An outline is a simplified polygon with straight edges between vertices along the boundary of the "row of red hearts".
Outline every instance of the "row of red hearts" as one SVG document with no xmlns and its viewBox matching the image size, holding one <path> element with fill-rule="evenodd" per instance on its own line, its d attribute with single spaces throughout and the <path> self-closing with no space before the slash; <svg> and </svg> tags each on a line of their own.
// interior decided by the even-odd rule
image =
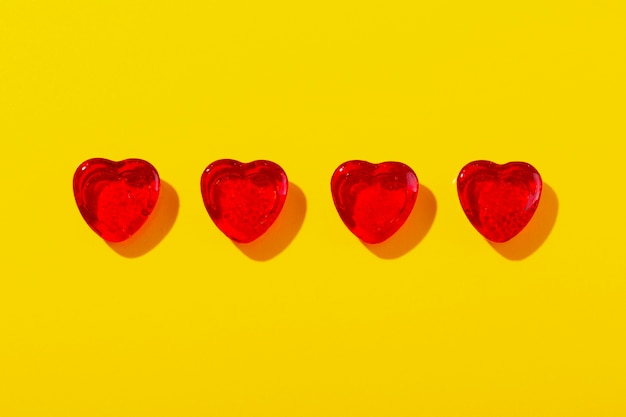
<svg viewBox="0 0 626 417">
<path fill-rule="evenodd" d="M 249 243 L 263 235 L 277 219 L 284 205 L 288 190 L 288 181 L 284 170 L 276 163 L 264 160 L 242 163 L 229 158 L 212 162 L 203 172 L 201 178 L 201 193 L 206 210 L 217 227 L 229 238 L 240 243 Z M 141 228 L 152 212 L 158 200 L 160 185 L 159 173 L 149 162 L 139 159 L 129 159 L 118 162 L 95 157 L 84 162 L 76 170 L 73 181 L 74 196 L 80 212 L 87 223 L 97 234 L 107 241 L 118 242 L 129 238 Z M 400 162 L 387 162 L 376 164 L 353 159 L 342 164 L 334 171 L 331 180 L 331 193 L 337 212 L 348 229 L 362 241 L 375 244 L 385 241 L 400 229 L 413 209 L 419 190 L 418 178 L 410 167 Z M 488 161 L 480 160 L 467 163 L 459 173 L 456 184 L 460 203 L 469 221 L 484 237 L 493 242 L 505 242 L 517 235 L 528 223 L 536 211 L 542 191 L 542 180 L 537 170 L 530 164 L 523 162 L 511 162 L 501 165 Z"/>
</svg>

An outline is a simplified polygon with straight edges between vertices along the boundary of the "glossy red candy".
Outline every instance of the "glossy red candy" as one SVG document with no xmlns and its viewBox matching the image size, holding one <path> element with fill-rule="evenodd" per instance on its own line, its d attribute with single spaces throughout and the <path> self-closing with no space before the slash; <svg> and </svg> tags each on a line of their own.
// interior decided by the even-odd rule
<svg viewBox="0 0 626 417">
<path fill-rule="evenodd" d="M 201 192 L 205 206 L 211 218 L 220 230 L 228 237 L 236 242 L 245 243 L 251 242 L 263 235 L 276 220 L 282 209 L 286 199 L 288 188 L 288 179 L 283 169 L 278 165 L 270 161 L 260 160 L 247 163 L 242 163 L 228 158 L 211 163 L 204 171 L 201 178 Z"/>
<path fill-rule="evenodd" d="M 472 225 L 487 239 L 494 242 L 505 242 L 517 235 L 530 221 L 538 206 L 542 190 L 542 179 L 538 172 L 532 165 L 522 162 L 512 162 L 502 165 L 487 161 L 474 161 L 466 165 L 460 172 L 457 179 L 457 188 L 461 206 Z"/>
<path fill-rule="evenodd" d="M 159 176 L 155 168 L 149 163 L 140 159 L 129 159 L 118 162 L 100 158 L 94 158 L 83 162 L 74 173 L 73 186 L 74 196 L 80 212 L 87 223 L 94 231 L 104 239 L 111 242 L 119 242 L 127 239 L 140 229 L 154 209 L 159 196 L 160 182 Z"/>
<path fill-rule="evenodd" d="M 391 237 L 404 223 L 413 209 L 417 196 L 419 185 L 417 177 L 413 170 L 405 164 L 398 162 L 386 162 L 378 164 L 373 164 L 365 161 L 353 160 L 341 164 L 335 171 L 331 180 L 331 191 L 335 206 L 341 219 L 351 232 L 364 242 L 373 244 L 380 243 Z"/>
</svg>

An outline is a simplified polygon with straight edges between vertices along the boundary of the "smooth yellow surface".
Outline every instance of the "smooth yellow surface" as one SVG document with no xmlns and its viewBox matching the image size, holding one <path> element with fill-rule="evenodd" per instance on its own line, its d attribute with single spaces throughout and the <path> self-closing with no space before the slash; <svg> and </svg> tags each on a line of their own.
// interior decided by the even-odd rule
<svg viewBox="0 0 626 417">
<path fill-rule="evenodd" d="M 0 416 L 443 416 L 626 416 L 626 263 L 624 191 L 626 60 L 626 3 L 621 0 L 557 1 L 263 1 L 0 1 L 0 191 Z M 85 158 L 144 158 L 156 166 L 165 185 L 154 217 L 129 244 L 107 245 L 88 228 L 75 206 L 71 184 L 74 170 Z M 204 209 L 199 190 L 200 174 L 207 164 L 221 158 L 274 160 L 285 168 L 292 186 L 284 213 L 268 234 L 250 246 L 236 246 L 217 230 Z M 365 247 L 344 227 L 334 209 L 328 184 L 334 168 L 348 159 L 399 160 L 414 168 L 422 186 L 414 214 L 397 236 L 379 247 Z M 531 162 L 547 184 L 538 213 L 526 230 L 508 245 L 491 246 L 472 227 L 460 209 L 453 181 L 463 164 L 476 159 Z"/>
</svg>

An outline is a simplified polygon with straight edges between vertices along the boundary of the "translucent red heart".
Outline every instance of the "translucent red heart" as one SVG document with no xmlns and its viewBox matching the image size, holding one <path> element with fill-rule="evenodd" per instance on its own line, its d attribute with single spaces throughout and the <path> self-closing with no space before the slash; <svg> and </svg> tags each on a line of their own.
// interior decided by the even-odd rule
<svg viewBox="0 0 626 417">
<path fill-rule="evenodd" d="M 414 206 L 418 193 L 419 183 L 416 175 L 411 168 L 401 162 L 386 162 L 378 164 L 373 164 L 365 161 L 353 160 L 341 164 L 335 171 L 331 180 L 331 191 L 335 206 L 341 219 L 351 232 L 364 242 L 375 244 L 383 242 L 395 234 L 406 221 Z"/>
<path fill-rule="evenodd" d="M 460 172 L 457 179 L 457 189 L 461 205 L 467 217 L 476 230 L 489 240 L 495 242 L 505 242 L 513 238 L 524 229 L 533 216 L 538 206 L 542 190 L 542 180 L 537 170 L 530 164 L 523 162 L 512 162 L 502 165 L 482 160 L 468 163 Z"/>
<path fill-rule="evenodd" d="M 288 189 L 288 179 L 283 169 L 278 165 L 270 161 L 260 160 L 247 163 L 243 163 L 229 159 L 223 159 L 211 163 L 204 171 L 201 178 L 201 192 L 205 207 L 211 218 L 218 228 L 228 237 L 236 242 L 247 243 L 254 241 L 266 232 L 276 220 L 284 206 Z"/>
<path fill-rule="evenodd" d="M 129 238 L 139 230 L 151 214 L 157 202 L 160 188 L 160 180 L 157 170 L 149 163 L 140 159 L 129 159 L 117 162 L 101 158 L 94 158 L 83 162 L 74 173 L 73 186 L 74 196 L 79 210 L 84 219 L 91 228 L 104 239 L 111 242 L 120 242 Z"/>
</svg>

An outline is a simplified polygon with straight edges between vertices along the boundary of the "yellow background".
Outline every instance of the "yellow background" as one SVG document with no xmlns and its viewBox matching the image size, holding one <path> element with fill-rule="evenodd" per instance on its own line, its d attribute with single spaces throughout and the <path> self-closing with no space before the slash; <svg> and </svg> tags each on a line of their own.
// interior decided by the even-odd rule
<svg viewBox="0 0 626 417">
<path fill-rule="evenodd" d="M 0 281 L 0 416 L 626 416 L 626 276 L 624 200 L 626 57 L 626 3 L 620 0 L 440 1 L 196 1 L 0 1 L 1 276 Z M 146 159 L 156 166 L 164 183 L 160 202 L 148 225 L 126 245 L 107 245 L 86 226 L 75 205 L 70 181 L 77 165 L 91 157 Z M 292 188 L 280 219 L 265 237 L 249 246 L 235 246 L 210 222 L 199 193 L 200 174 L 207 164 L 221 158 L 273 160 L 285 168 Z M 331 201 L 329 181 L 334 168 L 349 159 L 402 161 L 415 169 L 421 184 L 417 206 L 407 225 L 388 242 L 376 247 L 362 245 L 342 224 Z M 528 228 L 508 245 L 490 245 L 472 227 L 460 209 L 453 181 L 464 163 L 477 159 L 531 162 L 547 184 L 539 210 Z"/>
</svg>

